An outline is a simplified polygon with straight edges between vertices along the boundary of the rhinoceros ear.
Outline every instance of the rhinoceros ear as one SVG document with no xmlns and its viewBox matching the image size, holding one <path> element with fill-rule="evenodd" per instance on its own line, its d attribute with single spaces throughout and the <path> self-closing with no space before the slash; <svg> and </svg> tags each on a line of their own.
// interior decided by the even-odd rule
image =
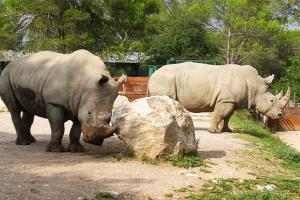
<svg viewBox="0 0 300 200">
<path fill-rule="evenodd" d="M 104 75 L 102 75 L 98 82 L 99 84 L 100 85 L 109 81 L 109 77 L 108 77 Z"/>
<path fill-rule="evenodd" d="M 123 74 L 122 75 L 118 80 L 117 82 L 118 86 L 122 85 L 122 84 L 127 82 L 128 78 L 127 75 Z"/>
<path fill-rule="evenodd" d="M 265 78 L 264 79 L 265 83 L 268 84 L 272 83 L 272 82 L 274 78 L 274 74 L 273 74 Z"/>
</svg>

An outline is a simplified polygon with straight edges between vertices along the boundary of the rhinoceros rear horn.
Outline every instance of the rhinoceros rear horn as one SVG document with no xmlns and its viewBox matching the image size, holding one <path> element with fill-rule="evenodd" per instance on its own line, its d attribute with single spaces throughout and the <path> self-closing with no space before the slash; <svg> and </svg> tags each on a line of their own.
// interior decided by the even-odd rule
<svg viewBox="0 0 300 200">
<path fill-rule="evenodd" d="M 118 79 L 117 84 L 119 86 L 127 82 L 127 75 L 124 74 Z"/>
<path fill-rule="evenodd" d="M 289 86 L 287 92 L 285 95 L 280 101 L 283 107 L 285 107 L 289 101 L 291 93 L 291 90 Z"/>
<path fill-rule="evenodd" d="M 109 77 L 105 75 L 102 75 L 98 82 L 100 85 L 109 81 Z"/>
</svg>

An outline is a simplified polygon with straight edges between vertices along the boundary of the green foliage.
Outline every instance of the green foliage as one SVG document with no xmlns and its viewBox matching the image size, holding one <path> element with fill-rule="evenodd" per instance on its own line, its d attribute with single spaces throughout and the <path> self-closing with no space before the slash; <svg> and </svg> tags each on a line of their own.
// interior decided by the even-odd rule
<svg viewBox="0 0 300 200">
<path fill-rule="evenodd" d="M 288 60 L 288 66 L 285 71 L 286 74 L 276 83 L 273 85 L 272 86 L 272 90 L 275 91 L 285 90 L 290 86 L 292 90 L 291 100 L 295 100 L 296 102 L 300 102 L 300 75 L 299 77 L 300 71 L 300 55 L 299 57 L 297 56 L 298 57 L 293 57 Z"/>
<path fill-rule="evenodd" d="M 170 160 L 172 165 L 175 166 L 182 168 L 185 168 L 198 167 L 203 165 L 203 159 L 199 156 L 186 155 L 184 156 L 176 156 L 171 158 Z"/>
<path fill-rule="evenodd" d="M 300 177 L 300 154 L 295 149 L 288 146 L 279 139 L 274 137 L 270 131 L 262 128 L 244 112 L 236 112 L 232 117 L 230 123 L 237 129 L 243 133 L 248 134 L 248 137 L 243 137 L 246 135 L 241 134 L 239 137 L 245 138 L 255 143 L 261 144 L 272 152 L 278 158 L 283 160 L 283 166 L 294 171 Z"/>
<path fill-rule="evenodd" d="M 146 29 L 147 33 L 145 48 L 146 53 L 151 56 L 149 62 L 159 64 L 166 64 L 166 60 L 171 57 L 205 58 L 207 59 L 216 57 L 218 52 L 216 45 L 212 42 L 203 22 L 198 16 L 197 8 L 188 5 L 169 13 L 162 12 L 161 15 L 155 15 L 150 18 Z"/>
</svg>

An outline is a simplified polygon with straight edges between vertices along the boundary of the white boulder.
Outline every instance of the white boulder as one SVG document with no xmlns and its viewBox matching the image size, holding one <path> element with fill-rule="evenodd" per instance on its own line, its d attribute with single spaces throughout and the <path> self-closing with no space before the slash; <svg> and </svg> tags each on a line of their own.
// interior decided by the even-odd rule
<svg viewBox="0 0 300 200">
<path fill-rule="evenodd" d="M 127 97 L 122 95 L 118 95 L 115 101 L 114 100 L 113 109 L 114 110 L 119 107 L 125 104 L 129 103 L 129 101 Z"/>
<path fill-rule="evenodd" d="M 197 153 L 197 143 L 195 136 L 193 122 L 187 111 L 176 101 L 166 96 L 153 96 L 151 97 L 145 97 L 123 105 L 117 108 L 113 113 L 111 124 L 119 126 L 117 136 L 133 149 L 136 155 L 140 155 L 144 153 L 152 159 L 192 153 Z"/>
</svg>

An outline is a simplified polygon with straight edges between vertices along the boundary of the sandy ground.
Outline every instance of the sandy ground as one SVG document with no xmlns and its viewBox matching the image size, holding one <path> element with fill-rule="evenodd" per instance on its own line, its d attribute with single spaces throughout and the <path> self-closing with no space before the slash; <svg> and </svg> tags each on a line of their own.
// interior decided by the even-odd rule
<svg viewBox="0 0 300 200">
<path fill-rule="evenodd" d="M 294 148 L 298 151 L 300 152 L 300 131 L 289 131 L 287 132 L 278 132 L 277 131 L 276 136 L 279 138 L 283 141 L 288 145 Z"/>
<path fill-rule="evenodd" d="M 196 136 L 199 140 L 199 152 L 204 158 L 207 163 L 211 163 L 209 170 L 211 173 L 200 172 L 200 168 L 195 168 L 187 170 L 180 168 L 174 167 L 169 163 L 162 163 L 158 165 L 143 164 L 141 161 L 118 156 L 122 150 L 123 146 L 122 142 L 116 137 L 112 137 L 106 140 L 101 147 L 90 145 L 82 142 L 86 148 L 87 152 L 83 153 L 53 153 L 45 152 L 45 148 L 50 136 L 50 129 L 47 120 L 36 117 L 32 130 L 33 134 L 38 142 L 27 146 L 18 146 L 13 143 L 16 137 L 9 113 L 0 113 L 0 199 L 73 199 L 83 199 L 83 197 L 92 198 L 95 192 L 108 191 L 114 191 L 120 193 L 119 199 L 159 199 L 165 199 L 164 195 L 177 188 L 185 187 L 190 185 L 199 186 L 207 180 L 223 177 L 224 178 L 254 178 L 251 174 L 249 169 L 237 166 L 233 163 L 247 161 L 245 157 L 241 156 L 237 152 L 248 149 L 250 145 L 245 141 L 233 137 L 234 134 L 210 134 L 206 131 L 209 125 L 209 115 L 193 115 L 196 131 Z M 66 133 L 64 139 L 65 146 L 69 143 L 68 133 L 71 123 L 66 123 Z"/>
</svg>

